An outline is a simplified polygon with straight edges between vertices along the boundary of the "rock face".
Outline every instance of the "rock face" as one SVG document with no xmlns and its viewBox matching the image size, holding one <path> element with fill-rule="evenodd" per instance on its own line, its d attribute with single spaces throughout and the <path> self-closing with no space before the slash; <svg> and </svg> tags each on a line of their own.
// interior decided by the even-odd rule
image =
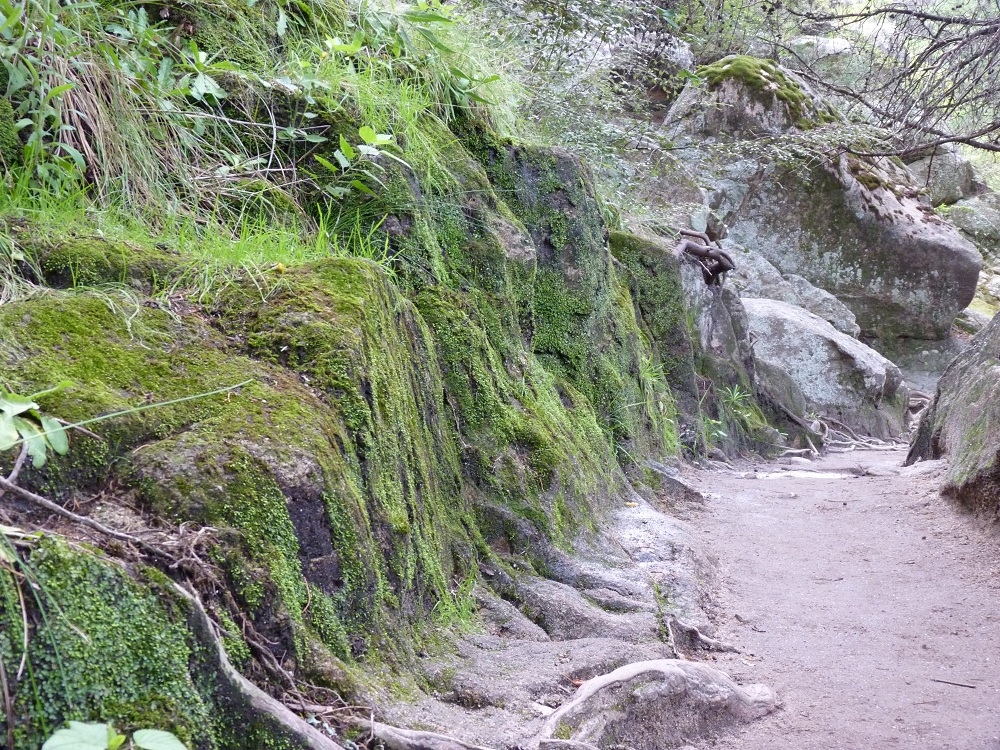
<svg viewBox="0 0 1000 750">
<path fill-rule="evenodd" d="M 994 262 L 1000 261 L 1000 194 L 993 192 L 987 192 L 977 196 L 956 202 L 947 212 L 947 218 L 959 228 L 963 234 L 975 243 L 987 260 Z"/>
<path fill-rule="evenodd" d="M 856 429 L 860 428 L 873 436 L 884 438 L 902 433 L 905 402 L 901 373 L 894 364 L 860 342 L 834 329 L 829 323 L 803 309 L 776 300 L 744 299 L 744 304 L 755 340 L 755 357 L 769 368 L 786 373 L 802 393 L 808 409 L 834 418 Z"/>
<path fill-rule="evenodd" d="M 398 261 L 342 257 L 245 273 L 235 268 L 205 306 L 191 299 L 168 311 L 146 295 L 195 258 L 51 234 L 39 245 L 27 228 L 18 239 L 50 285 L 41 293 L 0 305 L 2 385 L 17 393 L 45 392 L 41 408 L 71 422 L 163 400 L 171 403 L 102 423 L 102 440 L 74 434 L 70 453 L 21 471 L 21 485 L 63 502 L 112 488 L 82 511 L 156 539 L 170 550 L 194 549 L 213 563 L 195 578 L 205 607 L 223 622 L 225 649 L 238 669 L 322 686 L 358 702 L 371 695 L 352 674 L 370 655 L 405 668 L 416 665 L 418 634 L 478 601 L 500 637 L 549 654 L 548 692 L 559 692 L 565 642 L 605 638 L 585 649 L 586 678 L 633 661 L 669 657 L 661 637 L 662 604 L 703 626 L 708 570 L 679 527 L 667 524 L 627 483 L 622 464 L 665 460 L 680 450 L 671 385 L 686 382 L 697 408 L 696 357 L 735 382 L 748 382 L 752 361 L 738 298 L 729 290 L 705 287 L 696 265 L 624 236 L 612 243 L 590 174 L 578 159 L 561 150 L 522 146 L 478 130 L 450 148 L 452 191 L 445 197 L 388 174 L 385 241 Z M 50 728 L 71 717 L 174 729 L 187 744 L 224 749 L 292 746 L 255 708 L 241 715 L 227 708 L 176 596 L 162 590 L 173 569 L 145 570 L 130 556 L 127 567 L 60 540 L 55 532 L 27 542 L 22 553 L 50 586 L 51 605 L 67 616 L 45 620 L 42 600 L 25 597 L 37 630 L 30 639 L 31 679 L 15 684 L 10 703 L 18 723 L 14 750 L 39 748 Z M 0 607 L 0 657 L 13 675 L 25 635 L 20 607 Z M 124 316 L 115 292 L 94 294 L 55 287 L 127 280 L 132 282 Z M 5 497 L 3 521 L 33 528 L 41 523 L 32 508 Z M 491 695 L 469 680 L 452 685 L 456 700 L 475 705 Z M 16 602 L 22 581 L 0 564 L 0 602 Z M 714 325 L 692 332 L 684 305 L 689 286 L 700 294 L 695 318 Z M 517 656 L 527 676 L 537 677 L 537 651 Z M 590 550 L 595 561 L 583 567 L 562 550 Z M 11 473 L 14 455 L 0 453 L 0 473 Z M 615 515 L 616 537 L 600 536 Z M 519 732 L 524 705 L 509 723 Z M 488 741 L 497 727 L 479 725 Z M 66 379 L 79 387 L 51 390 Z"/>
<path fill-rule="evenodd" d="M 811 284 L 803 277 L 793 274 L 783 277 L 773 265 L 760 255 L 741 248 L 732 243 L 727 243 L 726 248 L 736 263 L 736 269 L 729 274 L 729 282 L 738 292 L 742 298 L 773 299 L 801 307 L 824 319 L 840 331 L 856 338 L 860 332 L 854 314 L 832 294 Z"/>
<path fill-rule="evenodd" d="M 956 314 L 967 306 L 974 295 L 981 259 L 975 247 L 952 226 L 934 214 L 906 169 L 885 159 L 871 160 L 841 154 L 820 166 L 801 163 L 785 166 L 761 152 L 750 136 L 804 133 L 836 116 L 791 73 L 735 57 L 701 70 L 708 86 L 687 89 L 672 108 L 667 134 L 681 144 L 716 137 L 721 147 L 678 151 L 691 154 L 689 168 L 709 184 L 710 204 L 731 228 L 729 238 L 767 259 L 782 275 L 794 274 L 837 297 L 855 314 L 863 338 L 886 340 L 901 337 L 936 339 L 946 337 Z"/>
<path fill-rule="evenodd" d="M 929 191 L 929 197 L 932 205 L 936 206 L 953 204 L 961 200 L 975 196 L 985 191 L 987 187 L 977 179 L 972 164 L 955 150 L 942 148 L 936 153 L 907 165 L 917 178 L 917 184 L 926 187 Z"/>
<path fill-rule="evenodd" d="M 966 350 L 957 356 L 941 378 L 933 403 L 923 419 L 907 460 L 907 465 L 922 459 L 935 459 L 946 455 L 949 460 L 943 491 L 970 507 L 986 511 L 995 517 L 1000 514 L 1000 401 L 996 398 L 1000 387 L 1000 317 L 996 317 L 974 337 Z"/>
</svg>

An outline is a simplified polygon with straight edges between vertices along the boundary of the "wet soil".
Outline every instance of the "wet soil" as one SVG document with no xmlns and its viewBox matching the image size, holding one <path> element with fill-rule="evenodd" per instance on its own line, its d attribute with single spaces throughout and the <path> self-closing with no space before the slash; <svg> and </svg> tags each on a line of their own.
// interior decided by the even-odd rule
<svg viewBox="0 0 1000 750">
<path fill-rule="evenodd" d="M 858 750 L 865 748 L 1000 750 L 1000 537 L 995 529 L 938 496 L 941 468 L 936 461 L 903 469 L 904 451 L 874 451 L 834 455 L 808 464 L 768 465 L 742 471 L 700 473 L 695 481 L 711 497 L 691 520 L 720 564 L 718 635 L 740 646 L 742 654 L 719 656 L 714 663 L 742 683 L 763 682 L 775 688 L 784 705 L 776 713 L 722 738 L 698 741 L 698 747 L 731 750 Z"/>
</svg>

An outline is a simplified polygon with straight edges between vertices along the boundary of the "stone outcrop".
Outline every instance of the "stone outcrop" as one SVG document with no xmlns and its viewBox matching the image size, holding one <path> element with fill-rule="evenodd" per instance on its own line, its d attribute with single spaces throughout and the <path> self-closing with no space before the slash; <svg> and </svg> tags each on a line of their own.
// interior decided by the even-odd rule
<svg viewBox="0 0 1000 750">
<path fill-rule="evenodd" d="M 1000 194 L 993 192 L 986 192 L 981 195 L 958 201 L 947 210 L 947 218 L 956 226 L 976 245 L 988 261 L 994 263 L 1000 262 Z"/>
<path fill-rule="evenodd" d="M 968 348 L 956 357 L 939 381 L 934 401 L 922 420 L 907 460 L 908 465 L 917 461 L 948 457 L 948 467 L 943 489 L 946 494 L 969 506 L 986 512 L 995 517 L 1000 516 L 1000 400 L 996 397 L 1000 387 L 1000 317 L 994 317 L 990 323 L 973 338 Z"/>
<path fill-rule="evenodd" d="M 748 251 L 732 243 L 727 243 L 726 247 L 736 264 L 736 269 L 728 274 L 728 281 L 741 297 L 771 299 L 802 307 L 824 319 L 841 332 L 856 338 L 860 333 L 854 314 L 832 294 L 813 285 L 804 278 L 795 274 L 782 276 L 774 266 L 759 254 Z"/>
<path fill-rule="evenodd" d="M 690 160 L 689 169 L 708 183 L 709 203 L 729 226 L 731 239 L 767 259 L 783 276 L 793 274 L 834 295 L 854 313 L 864 338 L 883 341 L 900 337 L 938 339 L 946 337 L 957 313 L 968 305 L 974 295 L 981 259 L 977 249 L 950 224 L 935 215 L 907 169 L 887 159 L 871 159 L 842 154 L 811 162 L 784 154 L 784 164 L 760 146 L 759 137 L 795 134 L 802 140 L 825 122 L 835 122 L 838 116 L 793 74 L 769 63 L 741 57 L 727 58 L 700 71 L 708 85 L 688 88 L 673 106 L 665 133 L 682 145 L 716 139 L 717 147 L 677 151 Z"/>
<path fill-rule="evenodd" d="M 744 299 L 744 304 L 754 338 L 754 355 L 757 360 L 766 363 L 768 369 L 784 372 L 800 391 L 808 410 L 827 416 L 878 438 L 892 437 L 902 432 L 906 400 L 900 371 L 894 364 L 857 340 L 838 331 L 819 317 L 798 307 L 774 300 Z M 794 390 L 783 386 L 774 397 L 797 399 Z M 792 394 L 783 397 L 781 390 Z M 773 375 L 769 380 L 778 383 Z"/>
<path fill-rule="evenodd" d="M 976 176 L 972 163 L 966 159 L 953 148 L 940 147 L 935 153 L 908 164 L 909 170 L 915 174 L 917 184 L 927 190 L 932 206 L 949 205 L 985 192 L 987 188 Z"/>
</svg>

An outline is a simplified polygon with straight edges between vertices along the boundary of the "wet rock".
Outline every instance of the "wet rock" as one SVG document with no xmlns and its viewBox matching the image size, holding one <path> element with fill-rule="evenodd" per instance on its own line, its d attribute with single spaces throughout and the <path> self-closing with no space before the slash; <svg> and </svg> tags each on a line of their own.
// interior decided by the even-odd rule
<svg viewBox="0 0 1000 750">
<path fill-rule="evenodd" d="M 836 330 L 828 323 L 806 310 L 774 300 L 748 299 L 744 302 L 755 339 L 755 357 L 772 368 L 784 371 L 801 390 L 808 408 L 835 418 L 881 439 L 902 433 L 905 402 L 901 371 L 890 361 L 860 342 Z"/>
</svg>

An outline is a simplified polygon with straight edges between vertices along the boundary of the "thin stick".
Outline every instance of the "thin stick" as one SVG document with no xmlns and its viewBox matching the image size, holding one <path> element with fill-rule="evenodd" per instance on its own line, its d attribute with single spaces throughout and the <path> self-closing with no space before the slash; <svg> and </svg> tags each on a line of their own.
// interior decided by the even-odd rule
<svg viewBox="0 0 1000 750">
<path fill-rule="evenodd" d="M 929 678 L 931 681 L 945 684 L 973 689 L 977 689 L 977 686 L 969 684 L 933 678 Z"/>
<path fill-rule="evenodd" d="M 5 478 L 0 477 L 0 490 L 10 491 L 35 504 L 50 511 L 97 531 L 107 536 L 134 544 L 150 554 L 172 562 L 175 561 L 172 556 L 132 535 L 109 528 L 87 517 L 76 514 L 45 498 L 20 487 L 12 483 Z"/>
<path fill-rule="evenodd" d="M 7 481 L 12 484 L 16 483 L 20 472 L 28 455 L 28 443 L 22 443 L 22 447 L 17 459 L 11 472 L 7 477 Z M 0 486 L 0 500 L 4 496 L 5 490 Z"/>
</svg>

